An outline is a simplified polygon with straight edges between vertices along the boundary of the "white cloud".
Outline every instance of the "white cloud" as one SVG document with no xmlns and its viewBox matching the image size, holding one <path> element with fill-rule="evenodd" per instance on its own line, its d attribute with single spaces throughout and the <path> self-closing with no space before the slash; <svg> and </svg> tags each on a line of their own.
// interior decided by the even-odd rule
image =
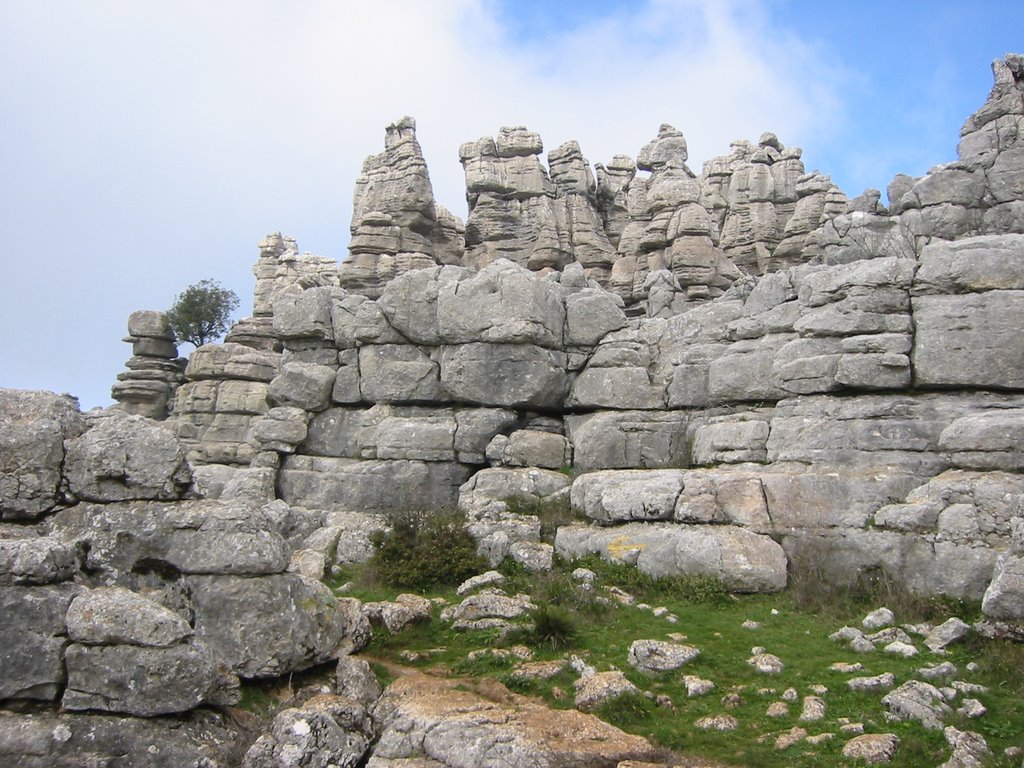
<svg viewBox="0 0 1024 768">
<path fill-rule="evenodd" d="M 549 149 L 575 137 L 592 163 L 607 161 L 615 153 L 634 154 L 668 121 L 687 134 L 695 172 L 705 158 L 728 151 L 728 141 L 774 130 L 787 145 L 819 137 L 840 117 L 839 74 L 825 67 L 822 53 L 774 26 L 759 4 L 692 0 L 653 0 L 540 41 L 515 39 L 502 28 L 494 4 L 482 0 L 287 3 L 246 0 L 172 3 L 102 1 L 81 4 L 25 1 L 0 6 L 0 135 L 8 171 L 0 182 L 0 223 L 10 239 L 4 261 L 16 291 L 3 302 L 0 385 L 43 387 L 80 393 L 86 406 L 100 404 L 129 352 L 118 340 L 133 309 L 166 307 L 188 283 L 211 275 L 238 291 L 247 307 L 256 242 L 267 230 L 284 229 L 303 246 L 338 258 L 345 254 L 353 183 L 364 157 L 383 148 L 383 125 L 407 113 L 415 116 L 438 199 L 459 214 L 464 212 L 462 171 L 457 159 L 458 145 L 513 123 L 539 131 Z"/>
</svg>

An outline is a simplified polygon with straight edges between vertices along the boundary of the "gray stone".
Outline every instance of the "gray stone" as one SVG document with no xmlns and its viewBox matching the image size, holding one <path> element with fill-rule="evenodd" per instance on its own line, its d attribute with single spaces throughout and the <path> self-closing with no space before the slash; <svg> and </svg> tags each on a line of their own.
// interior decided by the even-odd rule
<svg viewBox="0 0 1024 768">
<path fill-rule="evenodd" d="M 292 505 L 323 510 L 356 510 L 371 512 L 406 509 L 443 508 L 453 506 L 459 496 L 459 488 L 466 480 L 471 470 L 463 465 L 445 462 L 429 462 L 402 460 L 386 461 L 361 461 L 353 459 L 294 455 L 286 457 L 279 472 L 278 491 L 281 499 Z"/>
<path fill-rule="evenodd" d="M 190 355 L 185 374 L 189 380 L 222 379 L 236 379 L 269 382 L 277 375 L 281 362 L 281 355 L 269 351 L 256 349 L 242 344 L 227 342 L 222 344 L 210 344 L 202 346 Z"/>
<path fill-rule="evenodd" d="M 993 755 L 984 737 L 979 733 L 968 731 L 961 731 L 953 726 L 948 726 L 942 730 L 947 743 L 953 750 L 949 759 L 938 767 L 941 768 L 980 768 L 991 760 Z"/>
<path fill-rule="evenodd" d="M 920 256 L 920 266 L 915 275 L 913 289 L 915 295 L 936 295 L 970 293 L 994 290 L 1024 290 L 1024 235 L 1009 234 L 971 237 L 955 241 L 937 241 L 924 247 Z"/>
<path fill-rule="evenodd" d="M 755 534 L 734 526 L 681 525 L 668 523 L 630 523 L 607 528 L 573 525 L 559 527 L 555 541 L 556 552 L 567 559 L 597 553 L 607 559 L 633 563 L 643 572 L 656 577 L 671 575 L 701 575 L 719 579 L 729 591 L 748 592 L 774 592 L 786 586 L 787 562 L 782 547 L 768 537 Z"/>
<path fill-rule="evenodd" d="M 181 497 L 191 478 L 185 459 L 185 448 L 172 431 L 157 423 L 139 416 L 111 411 L 91 418 L 89 429 L 81 436 L 68 441 L 65 469 L 72 492 L 81 499 L 104 502 L 152 499 L 170 500 Z"/>
<path fill-rule="evenodd" d="M 441 385 L 439 355 L 436 351 L 409 345 L 380 344 L 361 347 L 359 353 L 360 390 L 364 399 L 373 402 L 443 402 L 447 399 Z"/>
<path fill-rule="evenodd" d="M 334 328 L 332 320 L 332 302 L 343 293 L 337 289 L 328 287 L 313 287 L 296 294 L 283 296 L 273 302 L 273 330 L 276 336 L 282 339 L 314 339 L 334 340 Z"/>
<path fill-rule="evenodd" d="M 427 416 L 419 418 L 388 417 L 383 419 L 377 426 L 375 432 L 376 454 L 378 459 L 401 459 L 431 461 L 456 461 L 454 443 L 456 423 L 454 415 L 442 414 L 435 416 Z"/>
<path fill-rule="evenodd" d="M 321 411 L 329 406 L 336 377 L 336 367 L 310 363 L 290 362 L 284 364 L 280 373 L 271 381 L 267 396 L 272 403 L 284 406 L 293 406 L 309 411 Z"/>
<path fill-rule="evenodd" d="M 584 675 L 574 682 L 575 696 L 574 703 L 579 710 L 587 712 L 599 709 L 603 704 L 625 695 L 638 695 L 640 690 L 621 673 L 617 670 Z"/>
<path fill-rule="evenodd" d="M 911 680 L 903 684 L 885 696 L 882 701 L 893 718 L 899 720 L 918 720 L 925 728 L 937 730 L 943 727 L 942 719 L 953 712 L 946 704 L 940 691 L 930 684 L 915 680 Z"/>
<path fill-rule="evenodd" d="M 74 766 L 104 766 L 122 765 L 126 768 L 177 768 L 184 766 L 223 766 L 237 764 L 247 744 L 246 734 L 225 714 L 209 707 L 169 717 L 132 717 L 91 712 L 83 714 L 53 711 L 38 711 L 22 714 L 10 712 L 0 719 L 0 762 L 21 768 L 70 768 Z"/>
<path fill-rule="evenodd" d="M 371 623 L 385 626 L 390 634 L 397 634 L 410 625 L 416 623 L 430 622 L 433 605 L 427 598 L 412 594 L 399 594 L 394 601 L 364 603 L 363 610 Z"/>
<path fill-rule="evenodd" d="M 0 531 L 0 585 L 35 585 L 57 583 L 71 579 L 77 570 L 77 558 L 73 547 L 67 543 L 52 537 L 4 538 L 4 533 Z"/>
<path fill-rule="evenodd" d="M 621 297 L 616 294 L 593 288 L 585 288 L 581 291 L 568 295 L 565 300 L 566 321 L 565 342 L 567 346 L 594 346 L 607 334 L 625 327 L 627 322 Z"/>
<path fill-rule="evenodd" d="M 194 633 L 186 620 L 169 609 L 139 594 L 120 587 L 101 587 L 80 593 L 71 603 L 66 614 L 68 637 L 74 642 L 89 645 L 125 644 L 154 647 L 169 647 L 185 640 Z"/>
<path fill-rule="evenodd" d="M 607 470 L 580 475 L 573 481 L 571 499 L 574 510 L 600 523 L 617 523 L 635 521 L 671 519 L 684 484 L 684 473 L 680 470 Z"/>
<path fill-rule="evenodd" d="M 379 699 L 383 691 L 379 681 L 366 660 L 358 657 L 346 654 L 339 658 L 335 676 L 335 690 L 338 695 L 353 699 L 368 708 Z"/>
<path fill-rule="evenodd" d="M 257 575 L 283 572 L 288 562 L 289 547 L 268 517 L 257 508 L 244 503 L 200 500 L 175 503 L 148 502 L 99 505 L 81 504 L 60 513 L 53 521 L 53 534 L 84 549 L 87 553 L 83 567 L 88 570 L 115 576 L 158 568 L 168 568 L 184 574 L 214 574 Z"/>
<path fill-rule="evenodd" d="M 576 469 L 583 472 L 606 469 L 683 467 L 691 449 L 686 435 L 687 415 L 678 412 L 656 413 L 637 411 L 607 412 L 598 411 L 592 414 L 567 416 L 565 420 L 567 433 L 574 450 L 573 463 Z"/>
<path fill-rule="evenodd" d="M 962 640 L 970 631 L 970 626 L 957 617 L 952 617 L 935 628 L 925 637 L 924 643 L 931 651 L 939 651 L 951 644 Z"/>
<path fill-rule="evenodd" d="M 164 648 L 143 647 L 131 645 L 90 646 L 73 644 L 67 648 L 65 655 L 68 678 L 61 704 L 64 709 L 116 712 L 146 717 L 187 711 L 204 702 L 221 703 L 237 702 L 237 680 L 219 668 L 213 654 L 201 643 L 192 642 Z"/>
<path fill-rule="evenodd" d="M 189 576 L 185 578 L 195 613 L 195 635 L 218 654 L 235 673 L 244 678 L 275 677 L 312 666 L 332 658 L 343 649 L 358 650 L 369 641 L 369 628 L 362 614 L 351 600 L 335 597 L 325 585 L 294 574 L 281 574 L 252 578 L 229 576 Z"/>
<path fill-rule="evenodd" d="M 496 435 L 488 446 L 486 456 L 491 463 L 504 466 L 535 467 L 558 469 L 571 464 L 571 448 L 567 440 L 561 435 L 535 430 L 516 430 L 508 436 Z"/>
<path fill-rule="evenodd" d="M 893 673 L 889 672 L 878 675 L 858 677 L 852 678 L 846 682 L 851 691 L 864 692 L 862 691 L 874 692 L 891 690 L 895 685 L 895 677 Z"/>
<path fill-rule="evenodd" d="M 700 655 L 700 650 L 692 646 L 656 640 L 635 640 L 629 647 L 628 660 L 631 666 L 643 672 L 655 673 L 675 670 L 680 668 L 696 658 Z"/>
<path fill-rule="evenodd" d="M 330 768 L 354 768 L 361 764 L 371 744 L 371 729 L 364 705 L 348 697 L 320 694 L 298 706 L 285 709 L 275 715 L 266 732 L 260 736 L 247 752 L 241 764 L 245 768 L 287 768 L 291 766 L 302 766 Z"/>
<path fill-rule="evenodd" d="M 845 758 L 865 760 L 870 765 L 885 764 L 891 762 L 895 755 L 900 742 L 899 738 L 894 734 L 864 734 L 855 737 L 844 745 L 842 753 Z"/>
<path fill-rule="evenodd" d="M 913 357 L 916 383 L 920 386 L 960 386 L 1022 389 L 1024 383 L 1024 339 L 1017 331 L 1017 318 L 1024 316 L 1024 291 L 993 290 L 980 294 L 921 296 L 913 298 L 913 311 L 916 330 Z"/>
<path fill-rule="evenodd" d="M 4 618 L 0 628 L 0 699 L 19 698 L 46 700 L 56 699 L 65 683 L 64 651 L 68 643 L 64 618 L 68 605 L 81 588 L 70 584 L 57 586 L 0 586 L 0 613 Z"/>
<path fill-rule="evenodd" d="M 296 446 L 305 440 L 308 432 L 306 411 L 296 407 L 281 406 L 270 409 L 264 418 L 257 420 L 253 425 L 251 436 L 260 446 L 261 450 L 272 450 L 284 453 L 290 453 L 294 451 Z"/>
<path fill-rule="evenodd" d="M 292 551 L 287 571 L 315 581 L 322 581 L 326 572 L 327 558 L 323 552 L 306 549 L 301 549 Z"/>
<path fill-rule="evenodd" d="M 997 559 L 991 582 L 985 591 L 982 604 L 982 610 L 986 617 L 999 621 L 1019 622 L 1024 621 L 1024 556 L 1012 553 L 1004 553 Z"/>
<path fill-rule="evenodd" d="M 441 358 L 441 383 L 455 401 L 503 407 L 561 408 L 570 383 L 566 372 L 567 360 L 565 353 L 550 350 L 528 344 L 505 344 L 470 343 L 443 348 Z"/>
<path fill-rule="evenodd" d="M 882 607 L 866 615 L 862 621 L 862 626 L 868 630 L 877 630 L 892 625 L 895 621 L 895 617 L 892 611 L 888 608 Z"/>
</svg>

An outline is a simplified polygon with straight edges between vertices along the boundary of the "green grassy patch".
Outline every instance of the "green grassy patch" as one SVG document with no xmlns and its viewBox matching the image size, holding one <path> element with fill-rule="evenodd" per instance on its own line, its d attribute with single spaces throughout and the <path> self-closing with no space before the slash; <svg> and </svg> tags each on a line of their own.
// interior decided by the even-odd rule
<svg viewBox="0 0 1024 768">
<path fill-rule="evenodd" d="M 932 768 L 948 759 L 950 752 L 941 732 L 928 730 L 917 723 L 889 723 L 880 701 L 884 693 L 853 693 L 846 684 L 851 677 L 893 672 L 897 685 L 918 677 L 916 669 L 949 660 L 960 669 L 956 679 L 988 686 L 989 692 L 975 695 L 990 711 L 977 721 L 954 715 L 946 721 L 962 729 L 982 732 L 997 757 L 1007 746 L 1024 746 L 1024 645 L 973 637 L 941 656 L 929 652 L 919 637 L 914 637 L 919 656 L 907 659 L 880 651 L 860 655 L 827 637 L 845 624 L 857 627 L 867 611 L 880 605 L 877 591 L 843 603 L 843 610 L 814 611 L 797 595 L 730 595 L 717 582 L 691 578 L 653 580 L 632 568 L 589 559 L 567 563 L 559 561 L 550 573 L 532 574 L 517 566 L 503 566 L 508 594 L 529 593 L 539 608 L 532 615 L 535 624 L 505 636 L 497 632 L 457 632 L 439 618 L 440 606 L 431 622 L 411 627 L 394 637 L 378 629 L 367 653 L 398 664 L 465 676 L 497 678 L 519 693 L 543 699 L 553 707 L 572 708 L 574 673 L 567 668 L 548 680 L 518 680 L 512 673 L 521 662 L 510 655 L 483 654 L 469 661 L 471 651 L 529 645 L 537 662 L 577 656 L 600 671 L 618 668 L 646 695 L 627 697 L 605 705 L 597 715 L 674 752 L 740 766 L 856 766 L 841 755 L 843 745 L 856 734 L 841 732 L 844 723 L 861 723 L 866 733 L 894 732 L 901 740 L 893 768 Z M 650 675 L 635 671 L 627 662 L 630 643 L 638 639 L 676 640 L 698 647 L 702 654 L 679 671 Z M 970 621 L 978 607 L 927 601 L 914 607 L 891 594 L 898 622 L 919 621 L 923 614 L 938 622 L 954 614 Z M 825 686 L 826 718 L 817 722 L 799 722 L 803 697 L 814 694 L 813 686 Z M 763 675 L 746 663 L 756 645 L 781 658 L 786 668 L 778 675 Z M 784 750 L 776 750 L 776 738 L 797 725 L 813 736 L 832 732 L 833 738 L 815 745 L 802 741 Z M 740 722 L 735 731 L 703 731 L 694 725 L 700 718 L 729 713 Z M 689 673 L 715 682 L 713 692 L 689 699 L 682 677 Z M 769 718 L 766 711 L 790 687 L 799 693 L 785 717 Z M 382 599 L 381 588 L 353 573 L 353 597 Z M 573 568 L 586 566 L 597 573 L 597 590 L 583 590 L 571 577 Z M 607 598 L 609 586 L 625 590 L 650 608 L 624 605 Z M 864 669 L 853 675 L 830 671 L 829 666 L 838 661 L 863 663 Z M 450 588 L 438 587 L 425 592 L 455 605 L 460 600 Z M 1011 765 L 1004 758 L 995 757 L 991 766 Z M 721 700 L 732 693 L 730 709 Z M 757 622 L 757 628 L 744 627 L 744 622 Z"/>
</svg>

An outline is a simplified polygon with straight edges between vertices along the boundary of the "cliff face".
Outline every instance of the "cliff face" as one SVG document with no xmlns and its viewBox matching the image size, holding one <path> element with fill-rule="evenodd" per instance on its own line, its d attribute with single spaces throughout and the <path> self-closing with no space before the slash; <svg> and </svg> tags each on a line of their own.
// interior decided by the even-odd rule
<svg viewBox="0 0 1024 768">
<path fill-rule="evenodd" d="M 873 190 L 851 200 L 770 133 L 707 163 L 699 176 L 688 168 L 685 137 L 668 124 L 632 159 L 621 155 L 592 172 L 575 141 L 549 152 L 545 169 L 540 136 L 519 127 L 462 146 L 470 215 L 464 225 L 436 203 L 411 118 L 387 127 L 384 153 L 368 158 L 356 189 L 349 260 L 340 265 L 305 253 L 276 233 L 260 243 L 253 316 L 235 325 L 225 343 L 202 347 L 182 367 L 159 315 L 140 312 L 128 322 L 134 355 L 116 388 L 121 406 L 84 416 L 70 398 L 0 389 L 0 591 L 5 619 L 0 697 L 60 701 L 67 708 L 150 716 L 232 701 L 237 680 L 286 674 L 366 641 L 366 619 L 356 606 L 335 602 L 317 581 L 332 564 L 364 560 L 383 510 L 460 505 L 482 552 L 495 564 L 508 556 L 539 570 L 552 560 L 535 517 L 512 512 L 509 501 L 564 497 L 591 522 L 561 527 L 553 546 L 565 557 L 596 552 L 656 575 L 708 573 L 738 592 L 784 589 L 788 569 L 814 558 L 829 563 L 827 578 L 844 582 L 880 573 L 918 592 L 982 600 L 990 631 L 1020 631 L 1024 621 L 1024 90 L 1024 57 L 994 62 L 995 84 L 985 104 L 963 124 L 956 162 L 889 184 L 889 210 Z M 129 631 L 83 619 L 120 611 L 141 617 Z"/>
</svg>

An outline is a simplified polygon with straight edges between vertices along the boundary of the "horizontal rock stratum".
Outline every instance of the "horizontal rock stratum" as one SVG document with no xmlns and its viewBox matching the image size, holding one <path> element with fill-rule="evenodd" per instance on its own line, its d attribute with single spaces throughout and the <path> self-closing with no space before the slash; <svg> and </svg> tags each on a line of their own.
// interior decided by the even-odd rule
<svg viewBox="0 0 1024 768">
<path fill-rule="evenodd" d="M 840 583 L 879 574 L 918 593 L 981 601 L 991 631 L 1024 635 L 1024 81 L 1024 56 L 1009 55 L 993 64 L 995 83 L 987 101 L 963 125 L 955 161 L 889 184 L 887 207 L 876 189 L 850 198 L 771 133 L 735 143 L 696 174 L 688 167 L 685 136 L 668 124 L 640 152 L 591 167 L 574 141 L 544 153 L 540 136 L 521 126 L 461 146 L 470 215 L 464 223 L 436 203 L 411 117 L 387 127 L 383 152 L 368 158 L 356 186 L 349 258 L 341 264 L 299 251 L 294 239 L 272 234 L 260 242 L 252 316 L 181 361 L 162 313 L 138 311 L 127 322 L 133 354 L 113 390 L 119 405 L 83 415 L 72 397 L 0 388 L 0 696 L 107 714 L 0 718 L 11 743 L 32 743 L 10 759 L 30 765 L 60 764 L 83 738 L 63 724 L 91 717 L 97 760 L 118 748 L 118 732 L 171 744 L 163 715 L 175 715 L 180 739 L 167 760 L 229 765 L 244 744 L 203 708 L 236 702 L 239 681 L 290 675 L 366 645 L 371 628 L 359 601 L 338 598 L 320 581 L 329 567 L 365 560 L 389 510 L 462 508 L 481 552 L 494 566 L 509 557 L 531 570 L 549 568 L 553 558 L 597 553 L 657 576 L 711 577 L 737 592 L 778 591 L 799 568 Z M 346 764 L 386 765 L 427 754 L 435 765 L 452 744 L 472 739 L 484 750 L 506 749 L 521 765 L 564 764 L 565 753 L 648 759 L 651 745 L 567 712 L 562 721 L 505 691 L 486 695 L 416 678 L 391 686 L 378 706 L 330 693 L 282 713 L 246 759 L 264 766 L 304 745 L 328 742 Z M 573 509 L 577 519 L 543 542 L 538 510 Z M 551 728 L 580 729 L 579 740 L 552 741 Z M 477 717 L 452 717 L 451 708 L 470 707 Z"/>
</svg>

